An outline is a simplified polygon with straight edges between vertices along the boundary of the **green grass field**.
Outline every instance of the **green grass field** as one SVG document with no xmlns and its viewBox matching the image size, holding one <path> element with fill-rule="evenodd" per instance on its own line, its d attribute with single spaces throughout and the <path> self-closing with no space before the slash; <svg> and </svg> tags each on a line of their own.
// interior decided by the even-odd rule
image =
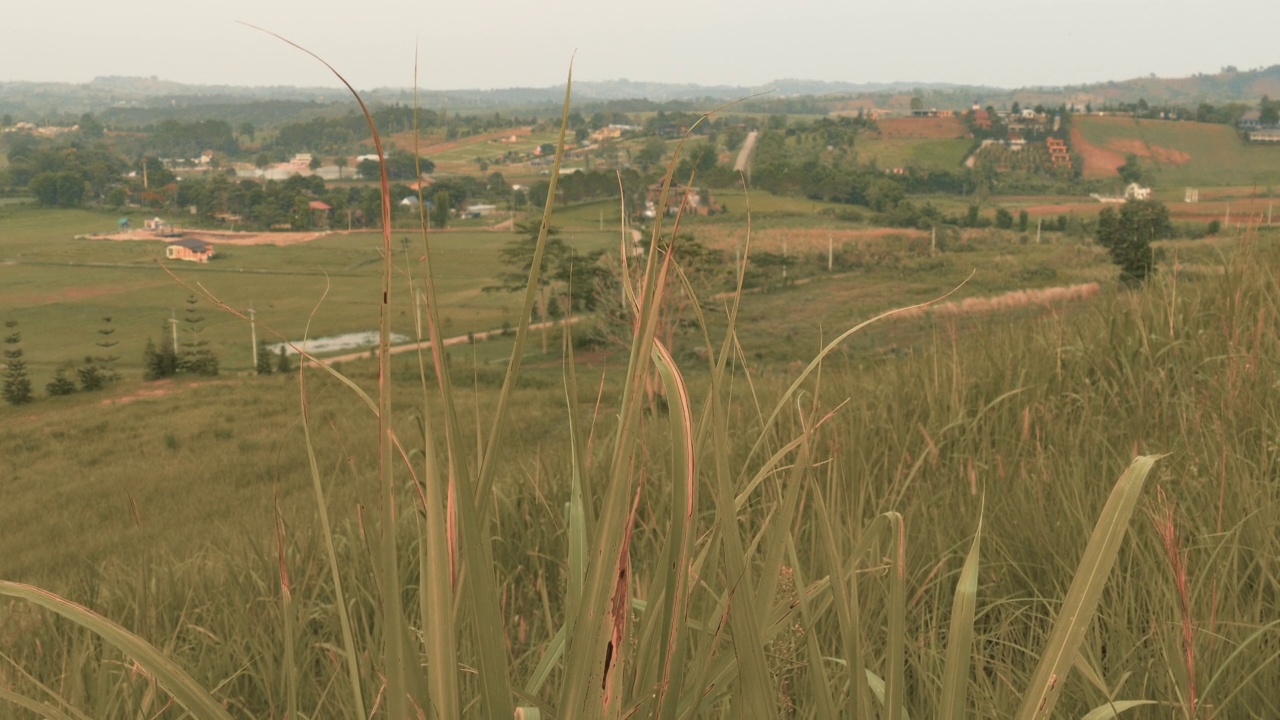
<svg viewBox="0 0 1280 720">
<path fill-rule="evenodd" d="M 1214 124 L 1152 120 L 1137 120 L 1130 118 L 1081 116 L 1074 120 L 1075 126 L 1088 142 L 1119 152 L 1134 152 L 1139 155 L 1144 169 L 1151 174 L 1143 180 L 1160 188 L 1197 186 L 1280 185 L 1280 146 L 1245 143 L 1232 127 Z M 1190 156 L 1182 164 L 1151 156 L 1151 151 L 1142 146 L 1157 146 L 1185 153 Z M 1125 143 L 1137 143 L 1132 148 Z"/>
<path fill-rule="evenodd" d="M 958 170 L 972 145 L 972 141 L 967 139 L 932 139 L 898 138 L 882 139 L 872 136 L 860 136 L 856 146 L 859 161 L 865 163 L 875 162 L 880 168 L 899 167 L 911 167 L 926 170 Z"/>
<path fill-rule="evenodd" d="M 185 316 L 186 300 L 200 286 L 240 312 L 254 306 L 262 337 L 275 341 L 272 330 L 290 340 L 300 340 L 311 316 L 311 337 L 374 330 L 381 256 L 373 233 L 336 234 L 293 247 L 219 245 L 219 256 L 207 265 L 178 262 L 165 263 L 176 279 L 162 269 L 163 243 L 77 240 L 74 236 L 112 228 L 116 216 L 92 211 L 42 211 L 15 206 L 0 211 L 0 303 L 6 319 L 19 321 L 26 359 L 34 375 L 43 378 L 61 363 L 77 361 L 95 350 L 96 330 L 102 316 L 112 316 L 121 368 L 137 370 L 147 338 L 160 342 L 170 337 L 169 315 Z M 512 235 L 493 231 L 448 231 L 431 236 L 438 257 L 435 276 L 442 304 L 444 333 L 456 335 L 496 328 L 516 319 L 520 299 L 511 293 L 482 291 L 500 270 L 497 254 Z M 205 318 L 202 335 L 230 373 L 250 369 L 251 340 L 244 322 L 202 300 L 199 314 Z M 575 229 L 564 234 L 567 241 L 586 250 L 614 246 L 615 234 Z M 415 268 L 422 242 L 406 232 Z M 402 327 L 407 327 L 412 309 L 407 305 L 396 310 Z M 396 264 L 405 268 L 403 255 Z"/>
<path fill-rule="evenodd" d="M 1054 235 L 1041 245 L 996 232 L 947 235 L 936 256 L 920 236 L 873 235 L 841 247 L 842 272 L 826 274 L 823 254 L 806 249 L 789 280 L 767 276 L 742 302 L 731 336 L 724 295 L 702 303 L 707 325 L 641 310 L 638 339 L 565 357 L 554 337 L 544 354 L 533 336 L 507 406 L 498 398 L 512 338 L 453 348 L 440 359 L 452 386 L 419 381 L 415 356 L 393 356 L 379 411 L 318 370 L 307 371 L 305 424 L 296 376 L 143 383 L 134 372 L 109 390 L 0 409 L 0 580 L 37 582 L 69 595 L 161 648 L 166 660 L 133 661 L 88 631 L 105 627 L 75 611 L 70 622 L 19 600 L 0 599 L 0 703 L 32 699 L 16 717 L 43 716 L 173 718 L 207 697 L 196 717 L 409 717 L 416 705 L 444 717 L 549 716 L 1038 718 L 1115 716 L 1141 719 L 1274 716 L 1278 596 L 1275 432 L 1280 428 L 1280 290 L 1277 237 L 1173 242 L 1157 249 L 1164 270 L 1139 291 L 1114 286 L 1115 271 L 1091 242 Z M 89 349 L 97 316 L 116 316 L 122 349 L 154 332 L 187 293 L 154 266 L 155 246 L 73 240 L 115 220 L 106 214 L 0 207 L 0 305 L 19 319 L 32 375 Z M 253 302 L 262 321 L 298 332 L 329 277 L 313 335 L 377 325 L 380 249 L 373 236 L 351 234 L 288 247 L 229 247 L 223 261 L 174 271 L 239 307 Z M 469 231 L 433 235 L 440 318 L 446 335 L 499 325 L 521 297 L 480 294 L 505 234 Z M 772 236 L 817 237 L 840 225 L 829 204 L 751 193 L 752 227 Z M 821 365 L 807 366 L 835 336 L 880 312 L 943 294 L 970 277 L 953 299 L 1001 296 L 991 311 L 890 318 L 830 349 Z M 551 219 L 574 244 L 613 248 L 619 229 L 597 226 L 609 203 L 588 203 Z M 1007 291 L 1095 281 L 1103 286 L 1084 300 L 1049 307 Z M 208 334 L 229 355 L 246 326 L 206 306 Z M 687 229 L 745 227 L 746 197 L 723 193 L 730 212 Z M 340 368 L 357 387 L 376 395 L 379 374 L 370 359 Z M 1137 454 L 1161 455 L 1148 479 L 1146 462 L 1116 481 Z M 684 301 L 681 285 L 669 277 L 667 313 Z M 410 312 L 392 304 L 392 330 L 409 328 Z M 379 418 L 396 439 L 380 458 Z M 403 298 L 409 281 L 397 259 L 394 293 Z M 47 600 L 2 581 L 0 594 Z M 173 667 L 191 673 L 190 686 L 174 682 Z M 672 352 L 650 344 L 647 326 Z"/>
</svg>

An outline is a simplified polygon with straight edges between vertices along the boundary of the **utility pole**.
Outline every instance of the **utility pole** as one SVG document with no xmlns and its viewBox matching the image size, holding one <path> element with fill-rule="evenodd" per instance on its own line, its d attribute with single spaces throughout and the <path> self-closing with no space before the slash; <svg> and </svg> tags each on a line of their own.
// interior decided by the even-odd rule
<svg viewBox="0 0 1280 720">
<path fill-rule="evenodd" d="M 1037 236 L 1036 243 L 1041 245 L 1041 234 L 1043 218 L 1039 218 L 1037 222 Z"/>
<path fill-rule="evenodd" d="M 931 227 L 931 256 L 936 255 L 937 252 L 936 247 L 936 225 Z"/>
<path fill-rule="evenodd" d="M 176 311 L 171 308 L 171 317 L 168 322 L 170 322 L 172 334 L 172 346 L 175 357 L 178 353 L 177 328 Z"/>
<path fill-rule="evenodd" d="M 258 350 L 256 338 L 256 332 L 255 311 L 251 304 L 247 312 L 248 312 L 250 319 L 251 333 L 252 355 L 253 368 L 256 370 L 258 366 Z"/>
</svg>

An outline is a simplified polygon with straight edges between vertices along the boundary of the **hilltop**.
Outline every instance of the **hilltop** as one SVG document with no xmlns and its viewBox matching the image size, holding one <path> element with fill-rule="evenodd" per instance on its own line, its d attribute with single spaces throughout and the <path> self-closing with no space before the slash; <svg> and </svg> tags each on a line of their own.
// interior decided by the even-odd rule
<svg viewBox="0 0 1280 720">
<path fill-rule="evenodd" d="M 1253 103 L 1262 96 L 1280 97 L 1280 64 L 1242 72 L 1230 66 L 1218 72 L 1182 78 L 1147 77 L 1070 86 L 1036 86 L 1013 88 L 920 81 L 864 82 L 835 82 L 789 78 L 751 86 L 679 84 L 627 80 L 575 81 L 574 96 L 584 104 L 632 100 L 653 103 L 715 103 L 765 94 L 768 102 L 808 97 L 821 101 L 814 109 L 826 113 L 852 98 L 875 98 L 883 102 L 895 98 L 920 97 L 926 106 L 960 109 L 979 99 L 985 104 L 1108 104 L 1133 103 L 1141 99 L 1154 104 Z M 310 107 L 348 102 L 348 93 L 340 87 L 190 85 L 152 77 L 98 77 L 88 83 L 0 82 L 0 113 L 66 113 L 99 112 L 107 108 L 158 108 L 253 102 L 296 103 Z M 422 106 L 467 110 L 513 108 L 543 108 L 557 105 L 563 99 L 563 86 L 444 90 L 419 89 L 418 100 Z M 413 88 L 380 88 L 361 90 L 366 99 L 374 103 L 411 103 Z"/>
</svg>

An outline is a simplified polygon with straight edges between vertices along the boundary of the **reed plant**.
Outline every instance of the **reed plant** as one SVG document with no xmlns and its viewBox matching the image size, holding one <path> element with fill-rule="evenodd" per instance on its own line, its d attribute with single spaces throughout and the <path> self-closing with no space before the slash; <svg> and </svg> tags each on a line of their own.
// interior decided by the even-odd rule
<svg viewBox="0 0 1280 720">
<path fill-rule="evenodd" d="M 0 698 L 23 717 L 486 718 L 1077 717 L 1275 717 L 1277 636 L 1276 432 L 1280 418 L 1274 250 L 1251 243 L 1223 261 L 1221 274 L 1104 294 L 1087 311 L 1047 316 L 1016 328 L 990 322 L 977 342 L 954 334 L 947 313 L 933 315 L 933 344 L 873 370 L 848 367 L 833 355 L 850 337 L 890 315 L 928 313 L 929 303 L 879 315 L 838 334 L 800 369 L 752 368 L 737 335 L 743 273 L 714 325 L 693 305 L 706 356 L 682 366 L 657 331 L 674 292 L 693 292 L 662 238 L 678 236 L 679 214 L 663 227 L 679 149 L 664 177 L 662 199 L 642 267 L 626 268 L 629 228 L 620 228 L 623 288 L 632 326 L 625 369 L 596 383 L 586 379 L 573 354 L 572 323 L 563 327 L 562 424 L 552 441 L 532 449 L 519 438 L 522 366 L 571 106 L 569 78 L 556 157 L 511 355 L 488 417 L 462 404 L 457 376 L 445 354 L 425 217 L 419 249 L 398 251 L 384 231 L 377 388 L 373 392 L 317 358 L 298 367 L 301 421 L 319 522 L 297 528 L 278 510 L 274 547 L 251 543 L 134 571 L 110 570 L 72 587 L 66 598 L 23 583 L 2 581 Z M 331 523 L 329 452 L 314 436 L 307 391 L 323 384 L 343 386 L 377 431 L 376 501 L 349 524 Z M 419 383 L 410 393 L 393 381 L 389 347 L 393 309 L 408 306 L 419 338 L 433 341 L 419 357 Z M 383 174 L 384 225 L 391 210 Z"/>
</svg>

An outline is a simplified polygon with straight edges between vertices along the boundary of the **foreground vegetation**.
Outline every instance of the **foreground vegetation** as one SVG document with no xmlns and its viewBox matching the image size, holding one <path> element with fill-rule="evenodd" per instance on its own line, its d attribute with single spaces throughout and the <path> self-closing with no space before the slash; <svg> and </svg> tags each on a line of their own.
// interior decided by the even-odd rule
<svg viewBox="0 0 1280 720">
<path fill-rule="evenodd" d="M 292 465 L 273 504 L 262 468 L 226 467 L 249 488 L 255 531 L 192 556 L 129 553 L 135 561 L 57 580 L 60 590 L 102 617 L 17 583 L 0 582 L 0 592 L 29 601 L 4 604 L 0 624 L 0 697 L 43 717 L 159 716 L 243 717 L 508 717 L 517 706 L 525 717 L 901 717 L 1080 717 L 1274 717 L 1277 604 L 1276 428 L 1278 247 L 1253 239 L 1192 270 L 1159 273 L 1140 290 L 1105 293 L 1092 305 L 1023 319 L 957 324 L 937 312 L 924 342 L 878 362 L 851 363 L 834 351 L 851 333 L 842 334 L 807 365 L 756 365 L 738 337 L 739 293 L 691 327 L 704 352 L 676 361 L 658 330 L 685 280 L 655 252 L 630 287 L 633 329 L 624 364 L 580 367 L 571 350 L 551 373 L 520 369 L 535 292 L 527 292 L 505 375 L 436 354 L 422 357 L 422 384 L 398 383 L 388 353 L 372 368 L 349 367 L 349 381 L 306 370 L 303 402 L 276 455 Z M 438 338 L 442 325 L 431 266 L 415 270 L 407 324 Z M 238 420 L 257 409 L 228 409 L 212 439 L 235 443 Z M 76 501 L 46 495 L 43 516 L 70 512 Z M 253 390 L 199 388 L 196 402 Z M 383 290 L 392 288 L 390 235 L 386 235 Z M 180 453 L 190 438 L 173 430 L 164 450 Z M 130 517 L 145 548 L 149 513 Z M 255 394 L 268 406 L 281 385 L 260 386 Z M 395 311 L 382 305 L 384 344 Z M 308 483 L 318 512 L 301 507 Z"/>
</svg>

